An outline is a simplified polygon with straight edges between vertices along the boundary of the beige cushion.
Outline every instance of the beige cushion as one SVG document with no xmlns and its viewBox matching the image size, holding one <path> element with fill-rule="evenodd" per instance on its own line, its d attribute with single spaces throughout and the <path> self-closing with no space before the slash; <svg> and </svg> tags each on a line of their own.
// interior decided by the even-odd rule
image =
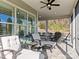
<svg viewBox="0 0 79 59">
<path fill-rule="evenodd" d="M 20 52 L 21 54 L 17 56 L 17 59 L 39 59 L 40 57 L 41 52 L 40 54 L 40 52 L 36 52 L 31 50 L 25 49 L 24 49 Z"/>
</svg>

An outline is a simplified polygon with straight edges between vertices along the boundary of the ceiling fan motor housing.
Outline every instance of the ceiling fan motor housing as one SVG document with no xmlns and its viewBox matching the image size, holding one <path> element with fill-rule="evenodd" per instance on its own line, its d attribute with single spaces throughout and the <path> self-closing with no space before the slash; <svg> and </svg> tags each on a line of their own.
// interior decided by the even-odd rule
<svg viewBox="0 0 79 59">
<path fill-rule="evenodd" d="M 51 10 L 51 7 L 48 9 Z"/>
</svg>

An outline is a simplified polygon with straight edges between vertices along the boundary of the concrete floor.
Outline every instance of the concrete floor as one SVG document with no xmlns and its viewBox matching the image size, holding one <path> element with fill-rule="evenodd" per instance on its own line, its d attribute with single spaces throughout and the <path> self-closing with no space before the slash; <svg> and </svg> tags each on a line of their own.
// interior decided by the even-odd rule
<svg viewBox="0 0 79 59">
<path fill-rule="evenodd" d="M 46 52 L 42 51 L 44 52 L 46 56 L 45 59 L 79 59 L 79 57 L 76 52 L 75 49 L 73 49 L 71 45 L 67 45 L 64 43 L 57 43 L 57 45 L 54 49 L 53 48 L 51 53 L 50 50 L 46 50 Z M 0 57 L 0 59 L 2 59 L 2 57 Z M 41 57 L 41 59 L 42 59 L 42 58 Z"/>
<path fill-rule="evenodd" d="M 47 49 L 47 53 L 48 57 L 47 59 L 79 59 L 79 57 L 76 52 L 75 49 L 73 49 L 71 45 L 67 45 L 64 43 L 58 43 L 56 47 L 54 48 L 56 49 L 52 49 L 52 54 L 49 49 L 48 51 Z"/>
</svg>

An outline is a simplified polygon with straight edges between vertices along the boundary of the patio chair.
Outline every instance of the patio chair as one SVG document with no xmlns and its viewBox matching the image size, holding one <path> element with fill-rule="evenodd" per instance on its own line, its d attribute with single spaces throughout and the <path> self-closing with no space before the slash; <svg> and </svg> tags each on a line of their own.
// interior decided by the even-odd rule
<svg viewBox="0 0 79 59">
<path fill-rule="evenodd" d="M 63 39 L 61 38 L 63 37 L 61 32 L 55 32 L 52 39 L 50 40 L 54 42 L 58 42 Z"/>
<path fill-rule="evenodd" d="M 0 42 L 2 46 L 2 48 L 0 50 L 1 56 L 2 54 L 2 59 L 28 59 L 26 58 L 31 59 L 41 59 L 39 58 L 41 54 L 40 52 L 36 52 L 31 50 L 26 49 L 22 49 L 21 46 L 18 36 L 13 35 L 15 36 L 10 36 L 0 37 Z M 43 58 L 42 57 L 42 59 L 43 59 Z"/>
<path fill-rule="evenodd" d="M 33 33 L 32 36 L 34 41 L 37 42 L 38 46 L 39 44 L 38 48 L 40 46 L 42 48 L 45 46 L 49 47 L 49 49 L 52 48 L 54 48 L 56 44 L 56 42 L 48 41 L 41 40 L 40 35 L 37 33 Z"/>
</svg>

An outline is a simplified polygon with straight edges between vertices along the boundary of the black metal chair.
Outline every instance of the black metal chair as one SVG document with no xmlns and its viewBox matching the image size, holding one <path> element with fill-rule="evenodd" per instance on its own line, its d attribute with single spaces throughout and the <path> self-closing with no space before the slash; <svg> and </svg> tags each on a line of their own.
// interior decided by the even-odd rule
<svg viewBox="0 0 79 59">
<path fill-rule="evenodd" d="M 51 41 L 56 42 L 59 40 L 62 35 L 61 32 L 55 32 L 55 33 L 52 39 L 51 40 Z"/>
<path fill-rule="evenodd" d="M 56 42 L 49 41 L 45 41 L 41 40 L 40 35 L 37 33 L 33 33 L 32 36 L 35 42 L 37 42 L 38 48 L 40 47 L 41 48 L 46 47 L 46 46 L 51 48 L 55 47 L 56 43 Z"/>
</svg>

